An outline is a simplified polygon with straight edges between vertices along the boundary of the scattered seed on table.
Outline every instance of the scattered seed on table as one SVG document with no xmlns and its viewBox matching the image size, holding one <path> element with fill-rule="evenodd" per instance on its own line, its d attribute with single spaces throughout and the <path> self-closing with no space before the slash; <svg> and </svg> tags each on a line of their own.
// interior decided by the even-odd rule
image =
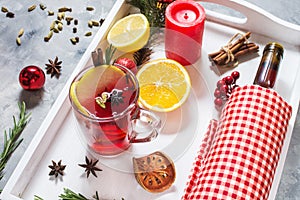
<svg viewBox="0 0 300 200">
<path fill-rule="evenodd" d="M 94 9 L 95 8 L 91 6 L 87 6 L 86 9 L 88 11 L 93 11 Z"/>
<path fill-rule="evenodd" d="M 50 26 L 50 31 L 54 29 L 56 23 L 57 22 L 53 21 Z"/>
<path fill-rule="evenodd" d="M 64 20 L 65 15 L 65 12 L 59 12 L 57 15 L 57 19 L 61 21 L 63 18 Z"/>
<path fill-rule="evenodd" d="M 87 32 L 86 31 L 85 36 L 87 36 L 87 37 L 92 35 L 92 32 Z"/>
<path fill-rule="evenodd" d="M 63 26 L 62 23 L 58 23 L 57 27 L 59 31 L 62 31 L 63 30 Z"/>
<path fill-rule="evenodd" d="M 100 24 L 98 21 L 92 20 L 92 25 L 95 26 L 99 26 Z"/>
<path fill-rule="evenodd" d="M 77 33 L 77 28 L 75 26 L 73 29 L 73 33 Z"/>
<path fill-rule="evenodd" d="M 48 16 L 53 16 L 54 14 L 54 12 L 49 10 L 48 12 Z"/>
<path fill-rule="evenodd" d="M 59 33 L 59 31 L 57 27 L 54 27 L 53 30 L 54 33 Z"/>
<path fill-rule="evenodd" d="M 29 12 L 33 11 L 36 7 L 36 5 L 33 5 L 28 8 L 28 12 Z"/>
<path fill-rule="evenodd" d="M 66 22 L 67 20 L 67 25 L 71 25 L 70 24 L 73 19 L 73 17 L 68 16 L 66 17 L 65 18 Z"/>
<path fill-rule="evenodd" d="M 58 12 L 72 12 L 72 8 L 64 7 L 60 8 L 59 7 Z"/>
<path fill-rule="evenodd" d="M 8 9 L 6 7 L 2 6 L 1 10 L 3 13 L 7 13 L 8 11 Z"/>
<path fill-rule="evenodd" d="M 45 10 L 47 7 L 43 4 L 39 4 L 39 6 L 41 10 Z"/>
<path fill-rule="evenodd" d="M 75 37 L 76 42 L 78 43 L 79 41 L 79 37 Z"/>
<path fill-rule="evenodd" d="M 76 38 L 72 37 L 74 38 L 70 38 L 71 43 L 72 43 L 74 46 L 77 42 Z"/>
<path fill-rule="evenodd" d="M 92 21 L 88 21 L 88 25 L 91 29 L 93 26 L 93 22 Z"/>
<path fill-rule="evenodd" d="M 6 15 L 6 17 L 10 18 L 14 18 L 15 14 L 12 12 L 7 12 Z"/>
<path fill-rule="evenodd" d="M 78 19 L 75 19 L 74 21 L 74 25 L 78 25 Z"/>
<path fill-rule="evenodd" d="M 21 28 L 18 33 L 18 37 L 21 37 L 24 33 L 24 29 L 22 28 Z"/>
<path fill-rule="evenodd" d="M 17 45 L 20 46 L 21 45 L 21 41 L 20 37 L 17 37 L 16 40 Z"/>
<path fill-rule="evenodd" d="M 47 42 L 51 39 L 53 35 L 53 31 L 50 31 L 47 36 L 44 37 L 44 41 Z"/>
</svg>

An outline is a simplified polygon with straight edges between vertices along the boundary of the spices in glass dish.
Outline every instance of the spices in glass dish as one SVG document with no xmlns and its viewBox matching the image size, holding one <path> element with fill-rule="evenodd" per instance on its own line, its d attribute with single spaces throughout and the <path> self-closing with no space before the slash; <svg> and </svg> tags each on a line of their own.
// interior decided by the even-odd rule
<svg viewBox="0 0 300 200">
<path fill-rule="evenodd" d="M 277 75 L 280 65 L 281 61 L 283 57 L 284 49 L 282 45 L 276 42 L 272 42 L 267 44 L 264 49 L 262 59 L 261 59 L 257 73 L 255 77 L 254 84 L 259 85 L 266 88 L 273 88 L 276 81 Z"/>
</svg>

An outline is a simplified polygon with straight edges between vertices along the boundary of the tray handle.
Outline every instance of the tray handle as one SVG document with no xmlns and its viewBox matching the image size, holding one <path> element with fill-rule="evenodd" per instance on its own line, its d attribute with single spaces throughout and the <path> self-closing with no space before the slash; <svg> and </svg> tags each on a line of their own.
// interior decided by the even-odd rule
<svg viewBox="0 0 300 200">
<path fill-rule="evenodd" d="M 198 2 L 204 2 L 211 3 L 227 7 L 243 14 L 247 18 L 241 18 L 233 17 L 213 11 L 206 9 L 207 20 L 222 24 L 240 29 L 246 30 L 282 41 L 290 43 L 299 46 L 300 44 L 300 26 L 298 25 L 287 22 L 267 12 L 259 7 L 252 4 L 243 0 L 198 0 Z"/>
</svg>

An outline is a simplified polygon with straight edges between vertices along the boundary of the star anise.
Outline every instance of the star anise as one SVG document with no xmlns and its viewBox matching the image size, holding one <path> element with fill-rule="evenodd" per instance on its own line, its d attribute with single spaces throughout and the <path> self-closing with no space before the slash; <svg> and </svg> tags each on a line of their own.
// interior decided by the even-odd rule
<svg viewBox="0 0 300 200">
<path fill-rule="evenodd" d="M 58 177 L 59 173 L 62 177 L 64 174 L 64 170 L 66 166 L 67 165 L 62 165 L 61 163 L 62 161 L 60 160 L 57 164 L 56 162 L 52 160 L 52 165 L 47 166 L 51 169 L 51 170 L 49 174 L 51 176 L 55 175 L 53 176 Z"/>
<path fill-rule="evenodd" d="M 111 105 L 117 105 L 117 106 L 122 103 L 124 103 L 124 97 L 122 96 L 123 92 L 122 90 L 113 89 L 111 93 L 110 99 L 111 103 Z"/>
<path fill-rule="evenodd" d="M 51 79 L 54 76 L 56 76 L 56 78 L 60 78 L 59 77 L 61 73 L 61 67 L 62 61 L 58 61 L 58 58 L 57 55 L 54 61 L 50 59 L 48 59 L 49 63 L 44 65 L 48 66 L 46 68 L 46 72 L 47 74 L 51 74 Z"/>
<path fill-rule="evenodd" d="M 92 158 L 90 161 L 86 155 L 85 160 L 86 164 L 77 164 L 81 167 L 85 168 L 85 172 L 87 173 L 87 179 L 89 176 L 91 172 L 96 178 L 97 176 L 96 171 L 101 171 L 103 170 L 99 168 L 95 165 L 98 163 L 98 160 L 93 161 Z"/>
</svg>

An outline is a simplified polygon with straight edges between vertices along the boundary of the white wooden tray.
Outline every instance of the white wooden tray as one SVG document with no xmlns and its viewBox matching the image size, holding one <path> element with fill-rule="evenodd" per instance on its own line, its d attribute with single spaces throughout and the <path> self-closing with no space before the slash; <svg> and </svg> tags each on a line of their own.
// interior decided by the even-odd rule
<svg viewBox="0 0 300 200">
<path fill-rule="evenodd" d="M 63 90 L 39 129 L 1 194 L 1 199 L 10 200 L 33 199 L 34 194 L 47 199 L 58 199 L 58 195 L 63 192 L 64 187 L 91 197 L 97 190 L 101 198 L 106 199 L 180 199 L 183 193 L 196 154 L 209 121 L 213 116 L 213 102 L 212 91 L 214 91 L 216 82 L 220 79 L 219 75 L 211 70 L 207 54 L 216 50 L 228 41 L 231 36 L 238 32 L 245 31 L 252 31 L 251 40 L 260 46 L 260 55 L 263 48 L 268 42 L 275 41 L 282 43 L 286 49 L 275 89 L 293 106 L 293 113 L 288 130 L 269 198 L 274 200 L 280 179 L 298 108 L 300 95 L 300 27 L 283 21 L 267 13 L 259 8 L 241 0 L 218 1 L 214 0 L 206 0 L 204 1 L 223 5 L 238 11 L 245 15 L 246 19 L 238 19 L 226 16 L 221 16 L 211 11 L 207 11 L 207 18 L 204 34 L 202 56 L 201 60 L 194 65 L 187 68 L 191 76 L 193 89 L 188 100 L 179 110 L 166 114 L 160 114 L 164 123 L 163 131 L 156 140 L 150 143 L 141 145 L 135 145 L 127 152 L 117 157 L 111 158 L 99 158 L 98 166 L 104 171 L 98 173 L 98 178 L 91 176 L 87 179 L 84 173 L 84 169 L 79 167 L 78 163 L 85 163 L 84 159 L 87 153 L 78 136 L 68 97 L 68 90 L 72 80 L 77 73 L 85 67 L 91 65 L 90 53 L 103 45 L 107 32 L 114 22 L 130 12 L 130 7 L 121 0 L 117 0 L 102 26 L 75 69 Z M 132 156 L 138 156 L 150 153 L 156 150 L 163 151 L 173 159 L 177 170 L 177 177 L 173 186 L 168 190 L 159 194 L 152 194 L 142 189 L 135 180 L 133 173 L 131 160 Z M 254 78 L 261 57 L 259 56 L 241 64 L 235 69 L 241 73 L 238 85 L 251 84 Z M 62 164 L 67 165 L 64 176 L 56 180 L 48 176 L 51 160 L 57 161 L 62 160 Z"/>
</svg>

